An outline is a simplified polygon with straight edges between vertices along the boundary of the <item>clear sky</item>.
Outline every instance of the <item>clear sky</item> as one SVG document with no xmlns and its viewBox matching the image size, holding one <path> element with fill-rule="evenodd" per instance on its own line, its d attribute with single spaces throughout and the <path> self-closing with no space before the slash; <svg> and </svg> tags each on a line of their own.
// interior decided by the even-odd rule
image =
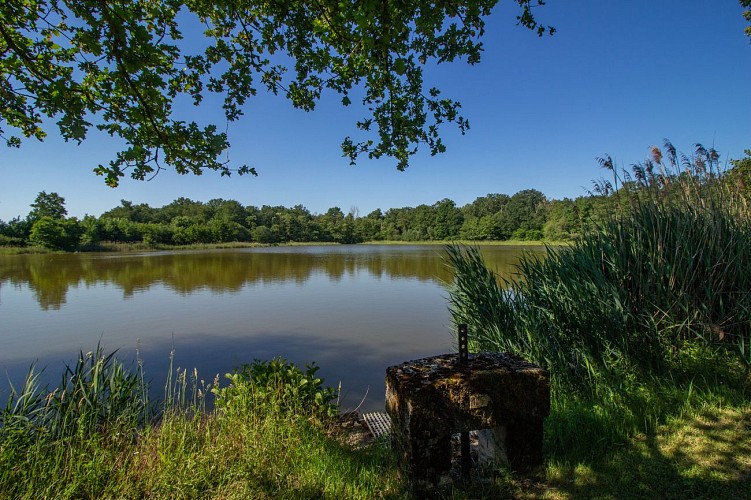
<svg viewBox="0 0 751 500">
<path fill-rule="evenodd" d="M 644 160 L 650 146 L 669 138 L 679 150 L 689 153 L 696 142 L 715 146 L 724 160 L 743 157 L 743 150 L 751 147 L 751 48 L 738 0 L 551 0 L 536 12 L 540 20 L 557 28 L 555 36 L 541 38 L 515 25 L 513 2 L 503 2 L 489 18 L 482 62 L 474 67 L 460 62 L 428 69 L 426 83 L 441 88 L 446 96 L 460 100 L 472 127 L 465 137 L 452 127 L 442 129 L 448 152 L 433 158 L 425 153 L 414 158 L 407 172 L 397 172 L 393 159 L 363 160 L 351 167 L 338 149 L 343 137 L 356 133 L 354 122 L 361 117 L 356 107 L 341 108 L 338 97 L 329 93 L 311 114 L 296 110 L 283 98 L 260 96 L 247 103 L 243 119 L 230 125 L 231 161 L 256 167 L 260 176 L 222 177 L 210 171 L 199 177 L 166 171 L 147 183 L 124 178 L 119 188 L 110 189 L 91 170 L 112 158 L 118 145 L 111 139 L 94 134 L 81 146 L 59 140 L 52 129 L 46 142 L 25 141 L 20 150 L 0 148 L 0 220 L 26 215 L 38 191 L 56 192 L 65 198 L 69 216 L 97 215 L 120 204 L 121 199 L 160 207 L 181 196 L 204 202 L 214 198 L 234 199 L 246 205 L 303 205 L 318 214 L 335 205 L 346 211 L 356 207 L 362 216 L 373 210 L 429 204 L 448 197 L 461 206 L 488 193 L 512 193 L 529 188 L 538 189 L 551 199 L 584 195 L 592 180 L 603 175 L 594 158 L 609 153 L 621 167 Z M 187 117 L 215 118 L 223 126 L 218 100 L 207 100 L 199 109 L 185 109 Z"/>
</svg>

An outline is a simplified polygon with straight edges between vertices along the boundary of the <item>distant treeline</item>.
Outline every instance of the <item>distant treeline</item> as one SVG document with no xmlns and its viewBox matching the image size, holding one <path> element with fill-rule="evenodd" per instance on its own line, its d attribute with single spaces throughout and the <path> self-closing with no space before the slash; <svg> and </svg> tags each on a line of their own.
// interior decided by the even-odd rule
<svg viewBox="0 0 751 500">
<path fill-rule="evenodd" d="M 595 196 L 583 196 L 576 199 L 549 200 L 539 191 L 527 188 L 511 196 L 504 194 L 489 194 L 459 208 L 451 199 L 440 200 L 433 204 L 374 211 L 364 216 L 352 209 L 346 214 L 337 206 L 321 214 L 312 213 L 301 204 L 290 208 L 282 206 L 245 206 L 234 200 L 214 199 L 204 203 L 182 197 L 160 208 L 122 200 L 121 205 L 105 212 L 99 218 L 88 215 L 81 220 L 66 217 L 64 199 L 55 193 L 41 192 L 31 205 L 32 211 L 24 218 L 19 217 L 8 222 L 0 221 L 0 244 L 17 246 L 32 245 L 63 249 L 88 248 L 103 242 L 138 243 L 161 245 L 180 245 L 233 242 L 283 243 L 290 242 L 322 242 L 353 243 L 389 240 L 404 241 L 461 240 L 566 240 L 575 237 L 604 206 L 603 198 Z"/>
<path fill-rule="evenodd" d="M 322 214 L 312 213 L 301 204 L 290 208 L 282 206 L 245 206 L 235 200 L 213 199 L 205 203 L 182 197 L 160 208 L 121 199 L 121 204 L 98 217 L 87 215 L 81 220 L 67 216 L 64 199 L 56 193 L 40 192 L 31 205 L 31 210 L 25 218 L 18 217 L 8 222 L 0 220 L 0 246 L 22 246 L 31 245 L 63 250 L 94 249 L 102 242 L 139 243 L 156 246 L 246 242 L 266 244 L 297 242 L 359 243 L 368 241 L 525 240 L 563 241 L 576 239 L 598 223 L 609 219 L 624 206 L 619 197 L 631 198 L 641 191 L 632 189 L 645 179 L 656 178 L 669 185 L 672 178 L 688 175 L 689 171 L 672 174 L 655 170 L 655 160 L 648 160 L 645 166 L 636 166 L 633 176 L 627 173 L 619 179 L 612 163 L 601 161 L 615 175 L 613 183 L 606 181 L 595 182 L 593 193 L 573 199 L 549 200 L 539 191 L 527 188 L 511 196 L 504 194 L 487 194 L 460 208 L 448 198 L 429 205 L 374 210 L 363 217 L 356 208 L 346 213 L 334 206 Z M 726 183 L 751 204 L 751 150 L 746 150 L 744 159 L 730 160 L 731 169 L 706 173 L 705 184 Z M 694 169 L 691 159 L 683 154 L 680 161 Z M 705 149 L 697 144 L 696 157 Z M 711 160 L 718 163 L 719 155 Z"/>
</svg>

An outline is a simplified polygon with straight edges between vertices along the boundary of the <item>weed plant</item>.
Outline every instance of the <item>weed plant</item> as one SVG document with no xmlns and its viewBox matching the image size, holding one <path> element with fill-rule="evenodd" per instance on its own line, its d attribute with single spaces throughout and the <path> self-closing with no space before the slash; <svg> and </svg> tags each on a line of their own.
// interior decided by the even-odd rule
<svg viewBox="0 0 751 500">
<path fill-rule="evenodd" d="M 231 381 L 229 387 L 220 388 L 215 386 L 212 391 L 216 396 L 216 407 L 223 412 L 249 412 L 253 408 L 266 408 L 271 412 L 286 414 L 306 415 L 312 418 L 323 418 L 336 416 L 338 409 L 332 402 L 337 398 L 333 388 L 323 386 L 323 379 L 315 376 L 319 368 L 314 364 L 307 365 L 305 371 L 287 363 L 284 358 L 276 358 L 268 361 L 255 360 L 253 364 L 246 364 L 224 376 Z"/>
<path fill-rule="evenodd" d="M 448 260 L 456 273 L 449 290 L 453 321 L 469 325 L 471 349 L 514 352 L 551 370 L 554 418 L 549 419 L 549 446 L 569 457 L 595 453 L 636 432 L 651 432 L 668 417 L 707 401 L 738 401 L 748 383 L 751 354 L 751 219 L 746 201 L 719 169 L 719 154 L 698 144 L 692 156 L 679 155 L 669 142 L 662 150 L 653 146 L 650 160 L 632 167 L 630 172 L 617 172 L 610 157 L 600 162 L 613 173 L 613 180 L 596 183 L 595 191 L 609 200 L 611 214 L 566 248 L 548 248 L 545 259 L 528 256 L 521 260 L 516 281 L 501 280 L 484 264 L 478 249 L 452 245 L 447 248 Z M 569 431 L 586 427 L 591 440 Z"/>
</svg>

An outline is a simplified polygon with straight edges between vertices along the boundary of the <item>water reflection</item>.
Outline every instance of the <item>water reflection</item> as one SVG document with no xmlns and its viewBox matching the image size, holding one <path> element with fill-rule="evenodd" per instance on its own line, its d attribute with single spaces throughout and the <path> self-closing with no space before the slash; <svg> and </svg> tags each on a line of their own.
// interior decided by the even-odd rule
<svg viewBox="0 0 751 500">
<path fill-rule="evenodd" d="M 28 285 L 43 310 L 58 309 L 65 303 L 69 288 L 82 286 L 89 287 L 104 283 L 113 284 L 121 289 L 126 299 L 157 284 L 161 284 L 178 293 L 189 294 L 205 290 L 217 293 L 239 292 L 244 286 L 258 283 L 291 282 L 303 285 L 313 275 L 322 273 L 334 281 L 363 272 L 377 278 L 403 278 L 442 283 L 451 279 L 451 273 L 442 258 L 440 247 L 345 246 L 341 247 L 284 247 L 280 248 L 158 253 L 131 255 L 117 254 L 95 255 L 30 255 L 0 256 L 0 286 Z M 506 276 L 512 275 L 521 250 L 507 247 L 484 247 L 483 252 L 500 274 Z M 541 253 L 540 248 L 531 248 L 526 251 Z"/>
<path fill-rule="evenodd" d="M 443 282 L 452 278 L 437 246 L 323 246 L 138 254 L 108 254 L 0 256 L 0 368 L 17 384 L 35 359 L 40 367 L 48 364 L 47 381 L 56 383 L 65 361 L 71 362 L 79 350 L 89 351 L 100 341 L 107 350 L 120 349 L 121 357 L 135 359 L 138 345 L 149 377 L 154 383 L 152 396 L 160 397 L 170 352 L 174 347 L 177 365 L 197 369 L 206 380 L 256 358 L 286 357 L 298 363 L 317 361 L 328 383 L 342 382 L 347 406 L 355 406 L 369 389 L 364 409 L 382 409 L 384 368 L 406 360 L 450 351 L 453 344 Z M 509 276 L 520 255 L 519 249 L 487 247 L 482 250 L 499 273 Z M 0 380 L 0 400 L 4 400 L 7 384 Z"/>
</svg>

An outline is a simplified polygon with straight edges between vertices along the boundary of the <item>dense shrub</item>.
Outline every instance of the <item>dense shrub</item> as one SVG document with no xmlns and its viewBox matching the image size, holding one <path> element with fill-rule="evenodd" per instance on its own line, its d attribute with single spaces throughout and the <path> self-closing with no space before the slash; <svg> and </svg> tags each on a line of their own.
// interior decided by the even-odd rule
<svg viewBox="0 0 751 500">
<path fill-rule="evenodd" d="M 51 391 L 39 389 L 38 378 L 31 372 L 24 387 L 12 395 L 5 407 L 0 406 L 0 498 L 402 498 L 395 460 L 387 447 L 378 445 L 356 450 L 345 443 L 336 419 L 323 418 L 335 411 L 331 404 L 333 390 L 323 388 L 314 366 L 301 370 L 283 360 L 256 362 L 232 373 L 230 386 L 218 389 L 218 378 L 212 383 L 199 382 L 197 370 L 169 370 L 159 414 L 150 413 L 142 371 L 125 370 L 115 358 L 98 351 L 81 355 L 77 363 L 67 368 L 60 386 Z M 211 389 L 217 396 L 217 408 L 207 411 L 205 400 Z"/>
<path fill-rule="evenodd" d="M 173 243 L 174 230 L 173 230 L 172 226 L 154 223 L 142 223 L 140 225 L 142 229 L 141 231 L 143 235 L 143 242 L 146 244 L 153 245 L 164 244 L 168 245 Z"/>
<path fill-rule="evenodd" d="M 26 246 L 26 241 L 22 238 L 7 236 L 0 233 L 0 246 L 17 247 L 21 247 Z"/>
<path fill-rule="evenodd" d="M 323 380 L 315 375 L 319 368 L 316 364 L 307 365 L 304 371 L 282 358 L 276 358 L 268 361 L 255 360 L 251 365 L 246 364 L 226 375 L 231 384 L 223 388 L 216 387 L 212 390 L 216 396 L 216 405 L 220 410 L 230 412 L 274 411 L 309 414 L 315 416 L 332 416 L 338 411 L 332 403 L 337 396 L 332 388 L 323 386 Z"/>
<path fill-rule="evenodd" d="M 73 250 L 78 246 L 81 240 L 84 230 L 76 218 L 63 219 L 44 216 L 34 222 L 29 236 L 29 240 L 32 244 L 47 248 L 58 250 Z"/>
</svg>

